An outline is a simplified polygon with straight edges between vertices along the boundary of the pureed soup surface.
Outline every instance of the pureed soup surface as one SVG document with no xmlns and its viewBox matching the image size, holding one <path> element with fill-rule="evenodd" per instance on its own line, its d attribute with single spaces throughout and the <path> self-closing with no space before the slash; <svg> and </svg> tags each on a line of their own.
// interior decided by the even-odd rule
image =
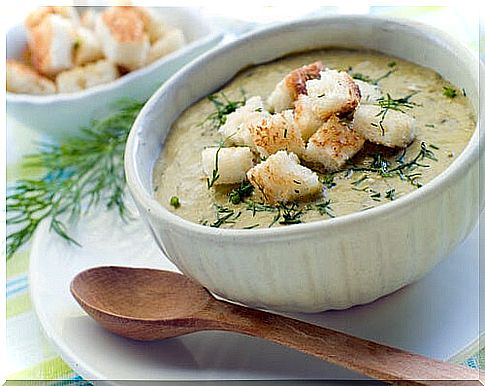
<svg viewBox="0 0 485 386">
<path fill-rule="evenodd" d="M 154 189 L 156 199 L 166 208 L 181 217 L 193 222 L 215 227 L 257 229 L 326 219 L 368 209 L 395 200 L 427 183 L 447 168 L 466 146 L 475 128 L 476 121 L 473 109 L 465 95 L 467 90 L 460 90 L 445 80 L 434 71 L 400 59 L 383 55 L 378 52 L 336 49 L 325 49 L 292 55 L 273 62 L 249 68 L 241 72 L 221 90 L 228 99 L 236 101 L 243 99 L 242 89 L 247 98 L 259 95 L 265 100 L 284 76 L 294 69 L 319 60 L 328 68 L 346 71 L 355 78 L 377 80 L 384 96 L 388 93 L 394 98 L 402 98 L 414 93 L 409 99 L 414 105 L 404 111 L 416 118 L 416 138 L 406 149 L 391 149 L 366 142 L 363 149 L 351 159 L 345 170 L 334 173 L 317 172 L 324 185 L 321 197 L 314 197 L 308 201 L 277 206 L 265 203 L 260 192 L 256 190 L 238 203 L 229 194 L 240 185 L 215 185 L 209 189 L 202 167 L 201 153 L 204 148 L 217 145 L 222 139 L 217 129 L 207 117 L 215 111 L 215 105 L 207 98 L 200 100 L 185 111 L 174 124 L 167 138 L 166 143 L 154 170 Z M 407 165 L 398 172 L 386 173 L 402 164 Z M 420 157 L 417 163 L 412 162 L 420 153 L 426 157 Z"/>
</svg>

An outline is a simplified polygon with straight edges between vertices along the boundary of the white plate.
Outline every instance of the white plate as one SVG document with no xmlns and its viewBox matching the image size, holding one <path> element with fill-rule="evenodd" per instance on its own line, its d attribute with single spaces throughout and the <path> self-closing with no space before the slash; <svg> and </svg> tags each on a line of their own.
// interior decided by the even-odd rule
<svg viewBox="0 0 485 386">
<path fill-rule="evenodd" d="M 175 270 L 174 266 L 157 249 L 143 223 L 138 220 L 125 224 L 112 213 L 101 211 L 77 224 L 72 234 L 84 247 L 70 246 L 48 230 L 44 223 L 35 236 L 30 261 L 30 281 L 32 301 L 43 328 L 65 361 L 86 380 L 182 380 L 273 379 L 363 379 L 358 375 L 289 349 L 251 337 L 223 332 L 203 332 L 157 342 L 135 342 L 113 335 L 100 327 L 84 313 L 69 294 L 69 283 L 77 273 L 89 267 L 104 265 L 139 266 Z M 481 332 L 479 324 L 479 233 L 477 228 L 454 252 L 422 280 L 373 303 L 342 311 L 333 311 L 311 315 L 297 314 L 298 318 L 439 359 L 448 359 L 476 341 Z"/>
</svg>

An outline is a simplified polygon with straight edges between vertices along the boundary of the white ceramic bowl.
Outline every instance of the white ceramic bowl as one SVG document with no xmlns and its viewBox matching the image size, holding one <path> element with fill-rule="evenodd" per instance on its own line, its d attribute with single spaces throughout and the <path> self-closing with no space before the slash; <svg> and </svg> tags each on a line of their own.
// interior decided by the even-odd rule
<svg viewBox="0 0 485 386">
<path fill-rule="evenodd" d="M 162 86 L 146 105 L 136 121 L 128 140 L 125 158 L 125 167 L 129 187 L 142 216 L 150 227 L 160 247 L 180 270 L 222 297 L 253 306 L 286 311 L 314 312 L 329 309 L 340 309 L 372 301 L 422 277 L 466 237 L 476 222 L 484 201 L 483 192 L 479 192 L 479 161 L 484 166 L 483 149 L 479 149 L 479 136 L 478 128 L 464 151 L 445 172 L 420 189 L 406 196 L 373 209 L 327 220 L 278 228 L 251 230 L 216 229 L 189 222 L 169 212 L 154 199 L 152 189 L 152 170 L 171 125 L 180 113 L 196 101 L 219 89 L 240 70 L 251 65 L 270 61 L 292 52 L 329 46 L 370 48 L 432 68 L 459 87 L 465 89 L 475 109 L 479 111 L 479 65 L 477 57 L 438 30 L 414 22 L 358 16 L 335 16 L 283 24 L 255 32 L 225 46 L 213 50 L 186 67 Z"/>
<path fill-rule="evenodd" d="M 214 29 L 207 20 L 202 17 L 197 9 L 180 7 L 165 7 L 161 9 L 165 18 L 183 30 L 188 42 L 186 46 L 179 50 L 162 58 L 147 66 L 132 72 L 110 83 L 93 87 L 83 91 L 70 94 L 36 95 L 16 94 L 7 92 L 6 98 L 7 104 L 7 114 L 22 123 L 54 138 L 60 138 L 80 133 L 79 128 L 88 125 L 92 119 L 103 116 L 109 109 L 113 102 L 121 98 L 133 98 L 144 102 L 166 80 L 184 65 L 214 46 L 223 38 L 222 32 Z M 23 25 L 18 25 L 7 32 L 7 39 L 6 44 L 7 58 L 19 58 L 26 44 L 26 34 Z"/>
</svg>

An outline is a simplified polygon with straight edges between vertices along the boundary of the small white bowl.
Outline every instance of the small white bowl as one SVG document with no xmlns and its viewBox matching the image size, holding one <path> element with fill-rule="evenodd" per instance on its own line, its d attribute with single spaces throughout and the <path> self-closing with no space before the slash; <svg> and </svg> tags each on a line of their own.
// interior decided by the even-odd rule
<svg viewBox="0 0 485 386">
<path fill-rule="evenodd" d="M 108 112 L 111 105 L 121 98 L 132 98 L 144 102 L 165 81 L 184 65 L 214 46 L 223 38 L 223 32 L 213 29 L 208 21 L 201 16 L 197 9 L 180 7 L 165 7 L 160 9 L 164 15 L 173 25 L 182 29 L 188 41 L 187 45 L 173 53 L 166 56 L 147 66 L 127 74 L 112 82 L 71 94 L 33 95 L 6 92 L 7 114 L 18 121 L 51 137 L 57 139 L 67 136 L 75 135 L 80 133 L 79 128 L 88 125 L 92 119 L 99 118 Z M 23 25 L 18 25 L 7 32 L 6 49 L 8 59 L 18 59 L 26 45 L 26 34 Z"/>
<path fill-rule="evenodd" d="M 333 16 L 283 24 L 249 34 L 225 46 L 213 50 L 186 67 L 158 90 L 147 103 L 138 117 L 130 134 L 126 148 L 125 167 L 128 184 L 141 215 L 145 219 L 160 247 L 177 267 L 216 294 L 228 299 L 253 306 L 286 311 L 318 312 L 328 309 L 340 309 L 372 301 L 396 290 L 422 277 L 463 240 L 476 223 L 479 213 L 485 202 L 483 192 L 480 188 L 479 166 L 484 167 L 484 152 L 479 147 L 479 140 L 485 140 L 485 134 L 477 129 L 464 151 L 443 173 L 421 188 L 397 200 L 369 210 L 327 220 L 278 228 L 245 230 L 212 228 L 189 222 L 171 213 L 154 199 L 152 184 L 153 167 L 172 124 L 183 111 L 197 100 L 217 90 L 242 69 L 254 64 L 267 62 L 293 52 L 329 46 L 370 48 L 432 68 L 458 87 L 465 89 L 477 113 L 484 108 L 484 97 L 479 108 L 479 73 L 484 74 L 483 66 L 475 55 L 441 31 L 414 22 L 365 16 Z"/>
</svg>

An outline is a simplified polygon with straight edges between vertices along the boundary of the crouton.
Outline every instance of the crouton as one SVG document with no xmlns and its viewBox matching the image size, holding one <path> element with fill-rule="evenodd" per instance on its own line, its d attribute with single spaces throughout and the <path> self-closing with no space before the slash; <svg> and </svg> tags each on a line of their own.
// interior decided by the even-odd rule
<svg viewBox="0 0 485 386">
<path fill-rule="evenodd" d="M 58 92 L 63 93 L 70 93 L 79 91 L 101 84 L 108 83 L 118 78 L 120 75 L 116 66 L 112 63 L 106 60 L 100 60 L 100 61 L 83 66 L 74 68 L 70 70 L 62 72 L 56 77 L 56 81 Z"/>
<path fill-rule="evenodd" d="M 12 92 L 26 94 L 52 94 L 56 92 L 56 86 L 51 80 L 40 75 L 31 68 L 19 62 L 12 60 L 7 60 L 6 65 L 6 90 Z"/>
<path fill-rule="evenodd" d="M 249 130 L 253 142 L 261 156 L 266 158 L 271 154 L 275 153 L 280 150 L 285 150 L 299 155 L 303 154 L 305 148 L 305 144 L 302 139 L 299 129 L 295 124 L 292 110 L 286 110 L 281 113 L 277 113 L 261 120 L 257 123 L 249 126 Z"/>
<path fill-rule="evenodd" d="M 246 179 L 246 172 L 253 166 L 252 153 L 249 147 L 230 147 L 226 148 L 213 147 L 207 148 L 202 151 L 202 166 L 205 174 L 214 185 L 240 183 Z"/>
<path fill-rule="evenodd" d="M 275 89 L 269 96 L 267 101 L 270 109 L 275 112 L 279 112 L 294 107 L 294 102 L 300 94 L 306 95 L 307 92 L 306 87 L 306 81 L 313 79 L 318 79 L 320 76 L 320 72 L 324 69 L 323 64 L 319 61 L 318 61 L 309 65 L 298 68 L 292 71 L 281 81 L 277 84 Z"/>
<path fill-rule="evenodd" d="M 165 33 L 163 36 L 152 44 L 149 51 L 148 56 L 147 62 L 151 63 L 162 57 L 163 57 L 181 48 L 186 44 L 185 37 L 182 30 L 174 28 Z"/>
<path fill-rule="evenodd" d="M 79 25 L 79 16 L 75 8 L 71 6 L 45 6 L 37 9 L 29 14 L 25 19 L 24 24 L 28 33 L 31 33 L 34 29 L 38 27 L 47 16 L 52 15 L 58 15 L 71 21 L 75 27 L 76 26 Z"/>
<path fill-rule="evenodd" d="M 354 79 L 355 84 L 358 86 L 360 93 L 361 97 L 360 102 L 362 104 L 375 104 L 378 99 L 382 97 L 382 92 L 379 86 L 360 80 Z"/>
<path fill-rule="evenodd" d="M 80 25 L 83 27 L 93 31 L 95 30 L 96 23 L 96 19 L 99 15 L 92 10 L 93 9 L 88 9 L 81 14 L 80 19 Z"/>
<path fill-rule="evenodd" d="M 112 7 L 102 13 L 96 20 L 96 32 L 101 42 L 103 51 L 107 59 L 131 71 L 145 65 L 150 45 L 148 37 L 144 30 L 144 25 L 142 20 L 138 13 L 132 10 L 131 7 Z"/>
<path fill-rule="evenodd" d="M 323 165 L 325 169 L 332 172 L 340 170 L 345 163 L 351 158 L 363 147 L 365 140 L 346 125 L 345 123 L 341 122 L 337 116 L 334 115 L 324 123 L 310 138 L 308 142 L 304 157 L 305 161 L 313 163 L 317 163 Z"/>
<path fill-rule="evenodd" d="M 74 64 L 77 66 L 96 61 L 103 58 L 103 53 L 101 47 L 101 45 L 93 31 L 83 27 L 79 27 L 76 31 L 76 39 L 74 45 Z"/>
<path fill-rule="evenodd" d="M 412 142 L 415 136 L 415 121 L 414 117 L 402 112 L 390 109 L 384 110 L 379 106 L 373 105 L 360 105 L 354 113 L 353 128 L 356 132 L 371 142 L 389 147 L 405 147 Z"/>
<path fill-rule="evenodd" d="M 146 7 L 132 7 L 132 10 L 138 13 L 139 16 L 143 22 L 145 31 L 149 37 L 150 43 L 154 44 L 153 43 L 161 38 L 167 31 L 167 27 L 159 14 L 155 9 Z"/>
<path fill-rule="evenodd" d="M 252 125 L 258 124 L 263 118 L 267 118 L 270 114 L 264 110 L 263 102 L 260 96 L 256 96 L 248 99 L 245 104 L 232 113 L 226 116 L 226 122 L 219 128 L 219 132 L 229 145 L 248 146 L 254 149 L 254 144 L 252 140 L 249 128 Z"/>
<path fill-rule="evenodd" d="M 304 139 L 309 138 L 332 114 L 343 115 L 352 112 L 357 106 L 360 100 L 360 93 L 358 87 L 350 76 L 346 72 L 327 69 L 320 74 L 320 79 L 313 79 L 306 82 L 307 95 L 300 95 L 295 102 L 295 120 L 301 131 Z"/>
<path fill-rule="evenodd" d="M 73 48 L 75 44 L 75 34 L 73 24 L 67 19 L 55 14 L 51 14 L 46 16 L 38 26 L 32 30 L 31 41 L 29 45 L 32 53 L 32 62 L 36 70 L 40 73 L 46 75 L 54 75 L 73 66 L 72 55 L 73 57 Z"/>
<path fill-rule="evenodd" d="M 322 185 L 319 180 L 317 174 L 311 170 L 299 164 L 299 159 L 295 154 L 284 151 L 280 151 L 271 155 L 264 161 L 252 168 L 247 173 L 248 179 L 253 186 L 260 190 L 266 201 L 273 204 L 281 202 L 286 202 L 299 200 L 307 196 L 316 195 L 320 193 L 322 189 Z"/>
</svg>

